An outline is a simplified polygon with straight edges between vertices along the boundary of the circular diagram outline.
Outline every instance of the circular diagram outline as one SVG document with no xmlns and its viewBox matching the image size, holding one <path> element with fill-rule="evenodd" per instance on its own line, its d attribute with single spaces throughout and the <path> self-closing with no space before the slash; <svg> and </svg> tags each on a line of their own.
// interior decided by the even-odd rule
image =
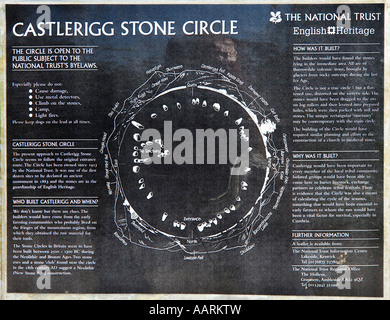
<svg viewBox="0 0 390 320">
<path fill-rule="evenodd" d="M 196 254 L 216 252 L 223 250 L 229 250 L 240 247 L 248 247 L 252 237 L 269 218 L 270 214 L 265 217 L 261 215 L 262 209 L 270 203 L 275 194 L 279 194 L 278 201 L 283 192 L 283 187 L 276 193 L 275 181 L 280 172 L 280 157 L 272 139 L 273 133 L 276 129 L 276 123 L 271 120 L 257 100 L 257 96 L 253 97 L 250 93 L 240 90 L 237 84 L 221 73 L 207 70 L 185 70 L 178 73 L 156 71 L 146 82 L 135 90 L 130 97 L 125 100 L 121 109 L 114 118 L 114 129 L 107 139 L 106 145 L 111 165 L 111 171 L 115 177 L 115 199 L 114 203 L 115 223 L 122 237 L 137 245 L 160 250 L 178 251 L 182 250 L 190 254 Z M 116 155 L 119 155 L 121 142 L 129 125 L 138 112 L 154 100 L 169 92 L 195 86 L 200 89 L 213 91 L 224 95 L 242 107 L 250 116 L 255 123 L 262 137 L 267 155 L 266 177 L 258 198 L 255 204 L 239 222 L 221 233 L 202 237 L 191 242 L 184 243 L 185 238 L 166 233 L 148 224 L 132 207 L 123 190 Z M 248 96 L 251 102 L 249 104 L 244 100 Z M 267 191 L 269 194 L 265 199 L 261 199 Z M 259 116 L 263 117 L 261 121 L 257 120 Z"/>
</svg>

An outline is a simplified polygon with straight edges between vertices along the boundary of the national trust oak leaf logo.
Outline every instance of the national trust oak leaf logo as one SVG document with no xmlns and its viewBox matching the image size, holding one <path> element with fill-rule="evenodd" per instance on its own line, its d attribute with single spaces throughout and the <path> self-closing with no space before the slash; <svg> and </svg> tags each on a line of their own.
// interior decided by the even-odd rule
<svg viewBox="0 0 390 320">
<path fill-rule="evenodd" d="M 282 20 L 281 13 L 280 11 L 274 12 L 271 11 L 270 13 L 271 17 L 269 21 L 272 22 L 276 24 L 281 22 Z"/>
</svg>

